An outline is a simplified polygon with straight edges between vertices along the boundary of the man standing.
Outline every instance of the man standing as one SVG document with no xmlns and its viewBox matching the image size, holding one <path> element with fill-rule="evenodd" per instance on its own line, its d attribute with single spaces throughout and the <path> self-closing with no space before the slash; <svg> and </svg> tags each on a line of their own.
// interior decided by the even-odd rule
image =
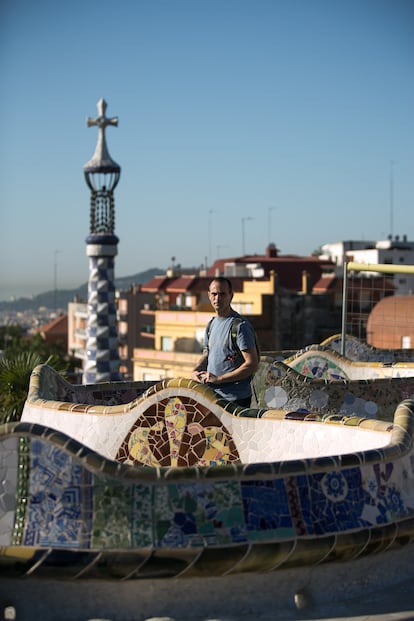
<svg viewBox="0 0 414 621">
<path fill-rule="evenodd" d="M 229 279 L 222 277 L 216 277 L 210 283 L 208 292 L 209 300 L 217 314 L 208 325 L 204 338 L 204 346 L 203 355 L 193 371 L 192 378 L 199 382 L 211 385 L 217 394 L 226 399 L 244 407 L 249 407 L 251 402 L 251 383 L 252 377 L 257 370 L 259 361 L 254 331 L 250 323 L 239 315 L 231 306 L 233 295 L 232 285 Z"/>
</svg>

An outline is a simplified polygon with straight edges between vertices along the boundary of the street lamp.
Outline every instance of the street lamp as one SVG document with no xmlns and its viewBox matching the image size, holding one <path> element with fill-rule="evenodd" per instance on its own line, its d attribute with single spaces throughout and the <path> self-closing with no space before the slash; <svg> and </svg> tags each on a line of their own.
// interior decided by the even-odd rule
<svg viewBox="0 0 414 621">
<path fill-rule="evenodd" d="M 57 259 L 57 255 L 62 251 L 58 250 L 55 250 L 54 253 L 54 304 L 54 310 L 56 314 L 57 308 L 57 266 L 58 268 Z"/>
<path fill-rule="evenodd" d="M 395 161 L 391 159 L 390 164 L 390 231 L 391 239 L 393 235 L 394 213 L 394 169 Z"/>
<path fill-rule="evenodd" d="M 253 220 L 253 218 L 249 216 L 248 217 L 244 217 L 241 219 L 242 235 L 242 256 L 245 256 L 245 222 Z"/>
<path fill-rule="evenodd" d="M 212 263 L 212 216 L 215 212 L 214 210 L 210 209 L 208 213 L 209 213 L 208 228 L 208 235 L 209 247 L 208 266 L 209 268 Z"/>
</svg>

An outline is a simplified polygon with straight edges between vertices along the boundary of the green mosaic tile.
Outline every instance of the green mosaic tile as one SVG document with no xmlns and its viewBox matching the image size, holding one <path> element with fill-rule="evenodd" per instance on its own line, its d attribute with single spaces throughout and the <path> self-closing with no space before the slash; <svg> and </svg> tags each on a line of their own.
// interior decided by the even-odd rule
<svg viewBox="0 0 414 621">
<path fill-rule="evenodd" d="M 93 503 L 94 507 L 91 546 L 98 548 L 107 548 L 130 547 L 131 543 L 130 522 L 132 487 L 120 484 L 119 481 L 112 480 L 99 477 L 94 477 L 93 484 Z"/>
<path fill-rule="evenodd" d="M 17 502 L 15 519 L 15 523 L 12 540 L 13 545 L 20 546 L 23 542 L 25 525 L 27 521 L 26 517 L 28 504 L 30 461 L 30 440 L 22 436 L 19 440 L 19 462 L 18 471 L 17 494 Z"/>
<path fill-rule="evenodd" d="M 153 545 L 153 503 L 154 489 L 152 486 L 135 484 L 132 488 L 131 509 L 131 545 L 134 547 L 145 547 Z"/>
</svg>

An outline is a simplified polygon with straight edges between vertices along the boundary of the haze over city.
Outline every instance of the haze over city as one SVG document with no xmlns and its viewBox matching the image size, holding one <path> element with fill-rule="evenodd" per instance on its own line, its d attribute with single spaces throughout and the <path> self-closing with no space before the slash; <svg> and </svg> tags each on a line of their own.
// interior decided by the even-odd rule
<svg viewBox="0 0 414 621">
<path fill-rule="evenodd" d="M 99 98 L 107 100 L 107 117 L 119 116 L 119 125 L 105 131 L 110 154 L 123 170 L 115 192 L 116 232 L 120 240 L 114 269 L 118 278 L 154 267 L 167 268 L 172 259 L 186 267 L 197 267 L 221 257 L 264 252 L 268 242 L 274 242 L 282 254 L 308 255 L 325 243 L 349 239 L 384 239 L 390 234 L 414 238 L 413 202 L 414 198 L 414 3 L 410 0 L 155 0 L 85 1 L 3 0 L 0 7 L 1 129 L 0 300 L 79 286 L 89 279 L 85 240 L 89 232 L 89 191 L 83 178 L 83 167 L 95 150 L 98 129 L 86 127 L 86 117 L 96 117 Z"/>
</svg>

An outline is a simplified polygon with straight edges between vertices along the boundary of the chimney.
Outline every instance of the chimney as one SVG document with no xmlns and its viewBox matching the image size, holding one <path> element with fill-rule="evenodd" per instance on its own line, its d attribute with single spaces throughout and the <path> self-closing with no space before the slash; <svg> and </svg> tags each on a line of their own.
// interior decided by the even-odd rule
<svg viewBox="0 0 414 621">
<path fill-rule="evenodd" d="M 269 258 L 274 258 L 278 256 L 278 251 L 274 243 L 270 243 L 267 247 L 266 249 L 265 256 Z"/>
<path fill-rule="evenodd" d="M 310 292 L 310 277 L 309 273 L 304 270 L 303 272 L 302 270 L 302 293 L 307 296 Z"/>
</svg>

